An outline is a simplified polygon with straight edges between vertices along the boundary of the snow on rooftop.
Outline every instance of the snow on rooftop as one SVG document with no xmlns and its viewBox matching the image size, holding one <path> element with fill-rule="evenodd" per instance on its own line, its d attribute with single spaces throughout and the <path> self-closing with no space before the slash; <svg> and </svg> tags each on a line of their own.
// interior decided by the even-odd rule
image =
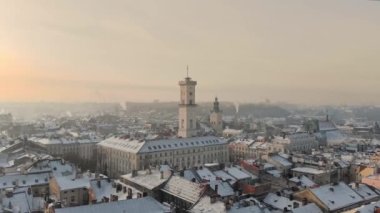
<svg viewBox="0 0 380 213">
<path fill-rule="evenodd" d="M 368 205 L 363 206 L 357 209 L 356 208 L 356 212 L 361 213 L 373 213 L 377 211 L 374 211 L 380 207 L 380 201 L 377 202 L 373 203 L 372 203 Z"/>
<path fill-rule="evenodd" d="M 19 188 L 13 192 L 13 196 L 8 198 L 6 196 L 2 198 L 2 205 L 4 208 L 14 210 L 11 212 L 31 212 L 42 211 L 44 207 L 45 201 L 41 198 L 34 198 L 33 195 L 29 195 L 27 192 L 28 188 Z"/>
<path fill-rule="evenodd" d="M 347 185 L 342 182 L 340 182 L 336 185 L 325 185 L 317 188 L 311 189 L 310 189 L 313 194 L 332 211 L 346 207 L 363 201 L 363 198 Z"/>
<path fill-rule="evenodd" d="M 202 180 L 206 180 L 209 181 L 216 180 L 216 176 L 207 168 L 203 167 L 203 168 L 196 170 L 197 174 L 199 175 Z"/>
<path fill-rule="evenodd" d="M 211 146 L 216 145 L 227 144 L 226 140 L 217 137 L 211 136 L 205 137 L 180 138 L 171 139 L 167 139 L 147 141 L 143 141 L 124 138 L 114 137 L 109 138 L 99 143 L 98 145 L 107 147 L 121 150 L 134 153 L 146 153 L 164 151 L 181 149 L 195 147 Z"/>
<path fill-rule="evenodd" d="M 51 177 L 50 173 L 46 172 L 42 173 L 22 174 L 17 173 L 15 174 L 8 174 L 0 177 L 0 189 L 12 188 L 16 186 L 21 187 L 25 187 L 39 185 L 49 184 L 50 177 Z"/>
<path fill-rule="evenodd" d="M 159 140 L 149 141 L 145 142 L 143 146 L 139 152 L 144 153 L 159 151 L 174 150 L 186 148 L 210 146 L 216 145 L 227 144 L 227 140 L 212 136 L 206 136 L 208 137 L 203 137 L 181 138 L 169 139 Z"/>
<path fill-rule="evenodd" d="M 169 179 L 169 176 L 168 175 L 164 175 L 162 179 L 161 177 L 161 173 L 159 171 L 155 170 L 151 170 L 151 173 L 148 172 L 150 171 L 137 171 L 137 176 L 133 177 L 132 178 L 132 173 L 125 175 L 121 176 L 121 178 L 129 181 L 144 187 L 147 189 L 151 190 L 159 186 L 165 182 Z"/>
<path fill-rule="evenodd" d="M 226 182 L 219 180 L 214 180 L 216 181 L 211 181 L 209 185 L 215 192 L 216 190 L 216 186 L 218 186 L 217 194 L 221 196 L 222 197 L 226 197 L 235 195 L 234 190 L 228 182 Z"/>
<path fill-rule="evenodd" d="M 69 176 L 73 177 L 74 176 L 76 172 L 75 167 L 71 164 L 67 162 L 65 162 L 60 159 L 51 160 L 47 159 L 48 160 L 43 160 L 36 162 L 33 166 L 28 169 L 28 172 L 44 172 L 48 171 L 52 172 L 55 177 L 64 176 Z"/>
<path fill-rule="evenodd" d="M 68 190 L 82 188 L 90 188 L 90 183 L 89 179 L 81 178 L 75 179 L 71 179 L 67 177 L 55 177 L 57 183 L 60 189 L 60 190 L 65 191 L 63 190 Z"/>
<path fill-rule="evenodd" d="M 119 213 L 142 213 L 140 212 L 149 213 L 165 213 L 170 212 L 168 208 L 164 206 L 157 201 L 151 197 L 143 197 L 145 198 L 126 200 L 99 204 L 68 208 L 56 209 L 56 213 L 102 213 L 106 212 Z"/>
<path fill-rule="evenodd" d="M 243 170 L 236 167 L 229 167 L 231 168 L 226 168 L 227 173 L 232 176 L 238 180 L 250 179 L 251 178 L 255 178 L 257 177 L 250 174 L 247 172 L 243 171 Z"/>
<path fill-rule="evenodd" d="M 203 192 L 203 189 L 202 185 L 192 182 L 180 177 L 176 176 L 172 176 L 166 184 L 162 190 L 163 191 L 177 197 L 194 204 L 195 203 L 199 200 Z"/>
<path fill-rule="evenodd" d="M 216 171 L 215 170 L 214 175 L 220 178 L 224 181 L 227 181 L 232 185 L 236 183 L 236 178 L 235 178 L 224 171 L 222 170 L 218 170 L 220 171 Z"/>
<path fill-rule="evenodd" d="M 281 165 L 285 167 L 289 167 L 292 166 L 292 163 L 286 159 L 278 155 L 275 155 L 271 157 L 271 159 L 281 164 Z"/>
<path fill-rule="evenodd" d="M 204 196 L 204 197 L 200 199 L 200 200 L 190 211 L 190 213 L 214 213 L 219 212 L 217 213 L 226 212 L 225 204 L 224 203 L 220 201 L 216 201 L 215 203 L 211 203 L 211 198 L 208 196 Z"/>
<path fill-rule="evenodd" d="M 304 212 L 311 213 L 322 213 L 322 211 L 317 205 L 313 203 L 310 203 L 306 205 L 298 208 L 293 209 L 292 212 L 293 213 L 306 213 Z"/>
<path fill-rule="evenodd" d="M 296 206 L 300 206 L 303 204 L 300 202 L 295 200 L 291 201 L 289 198 L 281 196 L 279 196 L 273 193 L 269 193 L 265 198 L 263 201 L 265 203 L 273 207 L 274 208 L 281 210 L 285 210 L 283 209 L 286 208 L 289 210 L 290 210 L 294 209 L 295 205 L 293 204 L 296 204 Z"/>
<path fill-rule="evenodd" d="M 302 175 L 301 177 L 294 177 L 290 179 L 289 180 L 293 182 L 298 183 L 302 186 L 305 187 L 313 187 L 317 186 L 317 184 L 313 182 L 313 181 L 306 177 L 307 176 Z"/>
<path fill-rule="evenodd" d="M 298 167 L 291 170 L 293 171 L 302 173 L 311 174 L 317 175 L 322 174 L 327 172 L 325 171 L 316 169 L 308 167 Z"/>
<path fill-rule="evenodd" d="M 116 137 L 107 138 L 107 139 L 102 141 L 97 145 L 101 146 L 116 149 L 127 152 L 135 153 L 139 152 L 139 151 L 145 143 L 144 141 L 134 140 L 126 138 Z"/>
<path fill-rule="evenodd" d="M 126 187 L 132 190 L 132 198 L 134 199 L 138 197 L 137 192 L 143 194 L 134 188 L 124 184 L 119 181 L 111 182 L 110 182 L 106 179 L 102 179 L 100 180 L 93 180 L 90 182 L 91 188 L 94 193 L 96 197 L 97 202 L 102 202 L 103 197 L 107 197 L 109 198 L 111 194 L 114 195 L 118 196 L 118 200 L 125 200 L 127 196 L 127 192 L 122 191 L 124 190 L 117 191 L 116 185 L 119 184 L 123 187 Z M 100 181 L 99 185 L 98 186 L 98 181 Z M 113 187 L 113 184 L 115 184 L 115 187 Z"/>
<path fill-rule="evenodd" d="M 356 192 L 366 200 L 370 200 L 374 198 L 375 198 L 380 196 L 366 185 L 364 184 L 360 184 L 352 183 L 348 185 Z"/>
</svg>

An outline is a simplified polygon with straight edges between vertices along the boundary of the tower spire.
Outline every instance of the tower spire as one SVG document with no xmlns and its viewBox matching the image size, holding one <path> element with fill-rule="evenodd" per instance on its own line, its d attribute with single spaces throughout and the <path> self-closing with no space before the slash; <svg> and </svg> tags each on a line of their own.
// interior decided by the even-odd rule
<svg viewBox="0 0 380 213">
<path fill-rule="evenodd" d="M 188 64 L 186 70 L 187 68 L 187 78 L 189 78 L 189 67 Z"/>
</svg>

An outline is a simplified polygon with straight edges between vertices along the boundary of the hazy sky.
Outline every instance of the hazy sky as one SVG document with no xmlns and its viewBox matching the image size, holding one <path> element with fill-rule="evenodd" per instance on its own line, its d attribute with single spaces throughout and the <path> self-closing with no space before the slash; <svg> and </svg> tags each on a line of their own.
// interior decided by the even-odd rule
<svg viewBox="0 0 380 213">
<path fill-rule="evenodd" d="M 211 101 L 216 94 L 222 100 L 244 102 L 265 100 L 315 104 L 380 104 L 380 1 L 358 0 L 267 0 L 258 1 L 248 0 L 185 0 L 118 1 L 76 0 L 38 0 L 32 1 L 0 0 L 0 101 L 131 101 L 150 101 L 157 99 L 164 101 L 178 101 L 179 92 L 177 83 L 186 75 L 186 64 L 190 66 L 190 75 L 198 81 L 197 96 L 200 101 Z"/>
</svg>

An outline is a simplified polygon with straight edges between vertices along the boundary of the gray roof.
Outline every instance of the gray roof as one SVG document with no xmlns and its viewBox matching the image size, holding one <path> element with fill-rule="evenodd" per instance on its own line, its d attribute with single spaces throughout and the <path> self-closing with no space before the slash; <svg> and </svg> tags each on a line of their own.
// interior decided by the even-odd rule
<svg viewBox="0 0 380 213">
<path fill-rule="evenodd" d="M 359 203 L 363 201 L 363 199 L 360 195 L 347 185 L 345 183 L 341 182 L 336 185 L 325 185 L 318 188 L 311 189 L 311 192 L 323 203 L 328 207 L 330 211 L 333 211 Z"/>
<path fill-rule="evenodd" d="M 211 136 L 205 137 L 180 138 L 169 139 L 146 141 L 141 141 L 137 140 L 114 137 L 108 138 L 97 145 L 106 147 L 113 148 L 124 151 L 135 153 L 146 153 L 167 151 L 174 150 L 190 148 L 204 147 L 209 146 L 222 145 L 227 144 L 226 140 L 217 137 Z"/>
<path fill-rule="evenodd" d="M 102 213 L 106 212 L 119 213 L 126 213 L 124 212 L 133 213 L 139 213 L 143 212 L 156 213 L 161 213 L 170 212 L 167 208 L 152 198 L 150 197 L 145 197 L 145 198 L 126 200 L 115 202 L 106 203 L 76 207 L 59 209 L 55 209 L 56 213 Z"/>
</svg>

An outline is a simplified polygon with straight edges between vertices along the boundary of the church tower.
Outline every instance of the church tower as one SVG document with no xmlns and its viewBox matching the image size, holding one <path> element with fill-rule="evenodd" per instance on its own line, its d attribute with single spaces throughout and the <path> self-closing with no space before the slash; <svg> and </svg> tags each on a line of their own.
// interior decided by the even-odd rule
<svg viewBox="0 0 380 213">
<path fill-rule="evenodd" d="M 212 112 L 211 110 L 210 121 L 211 126 L 218 135 L 221 135 L 223 132 L 223 125 L 222 116 L 222 112 L 219 107 L 219 105 L 218 98 L 216 97 L 214 102 L 214 106 Z"/>
<path fill-rule="evenodd" d="M 179 116 L 179 123 L 178 136 L 184 138 L 192 137 L 197 136 L 197 127 L 195 109 L 196 109 L 195 98 L 195 88 L 197 84 L 197 82 L 192 80 L 188 75 L 185 79 L 179 82 L 180 90 Z"/>
</svg>

